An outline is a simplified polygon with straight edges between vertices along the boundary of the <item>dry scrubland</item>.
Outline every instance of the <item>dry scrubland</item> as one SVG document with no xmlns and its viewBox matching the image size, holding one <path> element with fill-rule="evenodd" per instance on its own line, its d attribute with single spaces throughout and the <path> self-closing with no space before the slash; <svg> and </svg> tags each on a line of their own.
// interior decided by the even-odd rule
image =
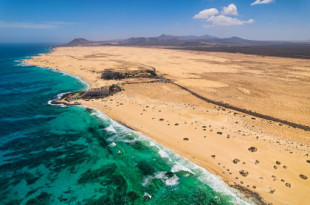
<svg viewBox="0 0 310 205">
<path fill-rule="evenodd" d="M 135 70 L 155 67 L 158 74 L 209 99 L 226 103 L 231 105 L 299 124 L 310 126 L 310 60 L 270 57 L 263 57 L 251 55 L 173 50 L 154 48 L 120 47 L 67 47 L 57 48 L 53 52 L 27 60 L 28 64 L 54 68 L 81 77 L 94 88 L 114 83 L 135 82 L 137 83 L 122 85 L 124 91 L 104 99 L 97 99 L 86 101 L 79 99 L 79 103 L 101 110 L 112 118 L 124 123 L 219 176 L 229 184 L 246 192 L 253 196 L 257 193 L 265 203 L 282 204 L 306 204 L 310 199 L 310 158 L 309 154 L 310 146 L 310 132 L 283 124 L 263 119 L 205 102 L 173 84 L 164 82 L 148 83 L 149 79 L 129 79 L 118 81 L 107 81 L 100 79 L 101 73 L 108 68 L 119 71 Z"/>
</svg>

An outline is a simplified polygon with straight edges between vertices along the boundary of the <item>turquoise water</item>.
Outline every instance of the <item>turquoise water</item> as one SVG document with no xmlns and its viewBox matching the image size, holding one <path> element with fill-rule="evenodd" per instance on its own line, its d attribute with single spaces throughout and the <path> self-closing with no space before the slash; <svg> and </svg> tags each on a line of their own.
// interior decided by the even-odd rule
<svg viewBox="0 0 310 205">
<path fill-rule="evenodd" d="M 67 107 L 53 106 L 47 103 L 61 93 L 86 89 L 86 85 L 76 78 L 50 69 L 24 65 L 20 60 L 40 53 L 50 51 L 48 45 L 38 44 L 27 44 L 25 45 L 0 45 L 0 204 L 170 204 L 247 204 L 240 197 L 238 193 L 231 189 L 217 178 L 199 167 L 182 158 L 144 136 L 117 123 L 98 111 L 82 107 Z"/>
</svg>

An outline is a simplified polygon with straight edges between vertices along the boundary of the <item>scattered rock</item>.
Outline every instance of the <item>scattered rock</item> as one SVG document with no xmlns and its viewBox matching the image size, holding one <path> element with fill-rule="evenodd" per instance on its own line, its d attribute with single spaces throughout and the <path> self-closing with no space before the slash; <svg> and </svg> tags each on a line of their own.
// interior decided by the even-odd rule
<svg viewBox="0 0 310 205">
<path fill-rule="evenodd" d="M 212 158 L 215 158 L 217 156 L 215 155 L 211 155 Z"/>
<path fill-rule="evenodd" d="M 268 192 L 271 194 L 272 194 L 277 190 L 273 189 L 272 189 Z"/>
<path fill-rule="evenodd" d="M 241 161 L 238 159 L 234 159 L 233 162 L 235 164 L 239 163 Z"/>
<path fill-rule="evenodd" d="M 249 173 L 247 171 L 243 170 L 239 171 L 239 172 L 243 177 L 247 177 Z"/>
<path fill-rule="evenodd" d="M 176 123 L 175 122 L 175 126 L 178 126 L 180 124 Z"/>
<path fill-rule="evenodd" d="M 298 176 L 302 179 L 307 180 L 308 178 L 308 177 L 302 174 L 301 174 Z"/>
<path fill-rule="evenodd" d="M 288 187 L 291 188 L 291 184 L 290 183 L 287 183 L 284 185 Z"/>
<path fill-rule="evenodd" d="M 222 135 L 222 132 L 217 132 L 218 135 Z"/>
<path fill-rule="evenodd" d="M 183 138 L 184 141 L 189 141 L 189 138 Z"/>
<path fill-rule="evenodd" d="M 161 121 L 164 121 L 164 119 L 162 118 L 158 119 Z"/>
<path fill-rule="evenodd" d="M 275 191 L 275 189 L 271 189 L 269 193 L 273 194 Z"/>
<path fill-rule="evenodd" d="M 276 164 L 279 165 L 282 163 L 278 161 L 277 162 L 276 160 Z"/>
<path fill-rule="evenodd" d="M 310 160 L 306 160 L 307 163 L 310 163 Z"/>
<path fill-rule="evenodd" d="M 256 152 L 257 150 L 257 148 L 255 147 L 251 147 L 247 149 L 252 152 Z"/>
</svg>

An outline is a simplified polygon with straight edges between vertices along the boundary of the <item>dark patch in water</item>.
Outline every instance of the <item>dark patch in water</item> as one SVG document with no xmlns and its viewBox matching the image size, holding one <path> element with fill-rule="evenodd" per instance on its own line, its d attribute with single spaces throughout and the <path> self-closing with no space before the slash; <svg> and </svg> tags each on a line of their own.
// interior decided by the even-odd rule
<svg viewBox="0 0 310 205">
<path fill-rule="evenodd" d="M 155 170 L 152 165 L 152 164 L 147 161 L 141 161 L 137 163 L 137 166 L 139 170 L 140 170 L 142 174 L 146 176 L 150 175 L 154 175 L 152 174 L 156 171 Z"/>
<path fill-rule="evenodd" d="M 52 195 L 45 192 L 42 192 L 40 195 L 27 201 L 26 205 L 37 205 L 48 204 L 49 202 L 49 200 L 51 196 Z"/>
</svg>

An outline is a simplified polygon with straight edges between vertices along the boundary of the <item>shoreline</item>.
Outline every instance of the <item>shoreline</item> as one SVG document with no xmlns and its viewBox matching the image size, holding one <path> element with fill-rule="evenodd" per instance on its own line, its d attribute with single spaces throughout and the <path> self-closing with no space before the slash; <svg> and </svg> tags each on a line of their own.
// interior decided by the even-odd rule
<svg viewBox="0 0 310 205">
<path fill-rule="evenodd" d="M 213 174 L 204 168 L 198 165 L 186 158 L 174 152 L 168 148 L 162 145 L 150 138 L 120 121 L 115 120 L 99 110 L 95 108 L 90 107 L 83 105 L 71 105 L 76 106 L 82 107 L 86 109 L 90 109 L 103 115 L 104 117 L 97 116 L 98 118 L 105 119 L 107 116 L 112 122 L 117 123 L 122 127 L 127 130 L 133 132 L 138 136 L 138 140 L 141 138 L 149 142 L 154 146 L 158 147 L 165 152 L 170 153 L 182 162 L 185 162 L 187 166 L 195 167 L 193 168 L 202 172 L 204 178 L 208 178 L 207 182 L 204 180 L 198 179 L 203 182 L 205 182 L 209 186 L 215 191 L 222 194 L 225 194 L 222 189 L 223 187 L 229 191 L 229 196 L 233 196 L 237 200 L 236 202 L 248 204 L 252 204 L 254 201 L 258 204 L 265 204 L 262 199 L 258 194 L 242 188 L 240 187 L 235 187 L 231 186 L 224 181 L 221 177 Z M 210 177 L 212 178 L 211 183 L 221 183 L 221 188 L 210 185 Z M 175 163 L 179 164 L 179 161 Z M 191 170 L 191 168 L 185 167 Z"/>
<path fill-rule="evenodd" d="M 258 172 L 256 169 L 257 164 L 252 162 L 255 158 L 246 155 L 247 150 L 241 152 L 240 148 L 244 146 L 244 142 L 250 145 L 255 145 L 263 155 L 259 158 L 256 153 L 252 155 L 256 157 L 256 161 L 264 161 L 265 157 L 270 155 L 272 149 L 268 148 L 263 148 L 269 135 L 276 136 L 275 140 L 284 134 L 284 136 L 289 135 L 292 131 L 286 128 L 286 126 L 278 127 L 271 125 L 263 120 L 259 119 L 254 120 L 244 118 L 246 114 L 240 120 L 241 116 L 236 116 L 229 114 L 230 110 L 223 111 L 220 107 L 208 105 L 204 102 L 193 97 L 188 97 L 184 102 L 184 106 L 179 103 L 174 101 L 173 97 L 163 100 L 165 96 L 153 95 L 143 97 L 147 93 L 142 93 L 140 89 L 148 89 L 152 90 L 165 89 L 169 90 L 169 93 L 174 92 L 180 93 L 180 95 L 176 94 L 175 97 L 188 95 L 172 86 L 161 83 L 151 83 L 148 85 L 140 86 L 140 84 L 125 85 L 125 91 L 119 94 L 112 96 L 105 100 L 100 99 L 88 101 L 79 100 L 76 102 L 85 106 L 99 110 L 107 115 L 112 119 L 141 133 L 167 148 L 177 154 L 220 177 L 225 182 L 231 187 L 238 188 L 239 191 L 245 194 L 249 194 L 258 200 L 262 198 L 261 204 L 273 202 L 278 204 L 280 199 L 276 199 L 271 195 L 278 195 L 279 191 L 274 192 L 275 188 L 269 188 L 272 186 L 282 190 L 281 186 L 276 184 L 270 185 L 274 180 L 272 176 L 271 180 L 265 178 L 269 175 L 269 170 L 264 176 L 264 180 L 268 180 L 266 186 L 257 184 L 256 180 L 250 173 L 250 177 L 241 177 L 243 181 L 237 180 L 240 176 L 241 172 L 231 161 L 230 155 L 216 148 L 223 146 L 231 152 L 244 159 L 243 163 L 237 166 L 245 167 L 246 165 L 249 172 Z M 179 123 L 175 126 L 180 127 L 181 131 L 175 130 L 178 128 L 173 128 L 173 131 L 169 130 L 172 128 L 169 124 L 171 120 L 167 120 L 168 126 L 163 127 L 160 123 L 151 124 L 154 122 L 152 115 L 160 115 L 156 117 L 161 123 L 160 112 L 153 110 L 154 106 L 164 112 L 166 117 L 179 121 L 180 119 L 185 120 L 184 125 Z M 213 119 L 207 121 L 207 124 L 211 124 L 213 128 L 209 131 L 203 126 L 203 130 L 199 132 L 194 130 L 197 125 L 193 125 L 190 130 L 189 123 L 192 115 L 199 119 Z M 295 163 L 293 160 L 295 157 L 290 157 L 278 148 L 276 146 L 273 155 L 282 161 L 290 162 L 288 167 L 293 168 Z M 230 127 L 230 122 L 243 120 L 241 124 L 253 124 L 260 129 L 246 128 L 235 125 L 239 128 Z M 91 84 L 97 84 L 98 78 L 93 78 L 91 74 L 87 77 L 88 70 L 85 71 L 81 70 L 81 76 L 78 76 L 85 81 L 85 76 L 89 79 L 94 79 L 89 83 L 91 87 L 99 87 Z M 62 72 L 68 72 L 72 75 L 78 75 L 77 71 L 71 70 L 64 67 L 52 66 L 48 68 L 57 70 L 62 69 Z M 240 128 L 244 133 L 253 132 L 255 136 L 259 136 L 263 141 L 254 138 L 253 140 L 241 133 L 236 131 Z M 222 129 L 220 132 L 220 126 L 229 126 L 224 129 L 224 133 L 228 131 L 236 134 L 228 134 L 226 140 L 215 137 L 224 135 Z M 199 139 L 195 136 L 203 135 L 207 130 L 211 134 L 211 139 L 208 135 L 208 145 L 203 139 Z M 189 141 L 181 138 L 180 141 L 173 142 L 178 139 L 176 135 L 184 135 L 184 133 L 190 134 Z M 40 62 L 36 60 L 49 56 L 48 54 L 34 60 L 30 59 L 30 64 L 41 66 Z M 195 110 L 207 109 L 207 118 L 203 117 L 204 115 L 197 113 Z M 300 156 L 307 152 L 308 148 L 306 146 L 304 151 L 298 151 L 296 154 L 294 149 L 294 156 Z M 303 131 L 299 130 L 295 133 L 304 136 L 308 136 Z M 266 170 L 270 166 L 270 162 L 261 166 Z M 184 109 L 179 116 L 174 112 L 180 109 Z M 193 107 L 192 112 L 187 105 L 188 101 Z M 281 195 L 281 200 L 285 200 L 285 195 L 284 191 Z M 264 132 L 268 129 L 272 129 L 272 133 Z M 303 165 L 299 170 L 308 168 Z M 213 129 L 219 130 L 212 134 Z M 306 187 L 307 183 L 298 188 Z M 240 140 L 233 135 L 239 135 Z M 254 184 L 252 187 L 244 184 Z M 286 182 L 287 186 L 291 186 L 291 184 Z M 228 120 L 228 123 L 220 124 Z M 259 131 L 263 127 L 265 131 Z M 264 149 L 265 154 L 260 151 Z M 147 115 L 148 120 L 143 116 Z M 213 153 L 217 153 L 216 158 Z M 219 158 L 220 162 L 215 162 Z M 268 190 L 263 190 L 264 186 Z M 201 145 L 203 145 L 209 148 L 205 148 Z M 52 62 L 50 58 L 48 62 Z M 229 143 L 233 140 L 233 144 Z M 190 147 L 186 144 L 191 144 Z M 137 98 L 132 96 L 139 96 Z M 205 151 L 198 151 L 202 149 Z M 262 174 L 262 173 L 256 175 L 258 176 Z M 255 195 L 257 192 L 259 196 Z M 299 160 L 299 164 L 302 162 Z"/>
<path fill-rule="evenodd" d="M 173 153 L 173 155 L 190 165 L 194 166 L 195 169 L 198 169 L 203 172 L 204 175 L 212 178 L 216 180 L 220 183 L 223 183 L 221 187 L 230 190 L 229 196 L 233 196 L 237 201 L 239 205 L 239 203 L 252 204 L 252 203 L 259 204 L 266 204 L 262 199 L 260 195 L 245 188 L 240 186 L 233 186 L 229 184 L 218 175 L 213 174 L 206 169 L 185 157 L 178 154 L 174 152 L 168 148 L 160 144 L 153 139 L 141 133 L 137 130 L 131 127 L 123 122 L 113 119 L 103 112 L 93 107 L 81 104 L 75 103 L 77 104 L 72 104 L 61 101 L 62 96 L 73 92 L 71 91 L 63 93 L 57 94 L 57 99 L 52 99 L 48 101 L 48 104 L 55 106 L 59 106 L 63 108 L 70 106 L 75 106 L 84 108 L 85 110 L 89 109 L 104 115 L 110 119 L 113 122 L 117 123 L 127 129 L 133 132 L 139 136 L 147 139 L 148 140 L 166 151 Z M 82 79 L 81 77 L 72 75 L 54 68 L 36 66 L 44 69 L 48 69 L 54 72 L 58 72 L 62 74 L 68 75 L 78 80 L 83 84 L 89 86 L 82 91 L 85 91 L 90 88 L 90 84 Z M 211 185 L 203 180 L 201 180 L 209 186 L 214 190 L 219 193 L 224 194 L 221 190 L 217 188 L 217 190 Z M 102 118 L 104 121 L 104 117 L 97 116 L 98 118 Z M 24 64 L 28 65 L 27 63 Z"/>
</svg>

